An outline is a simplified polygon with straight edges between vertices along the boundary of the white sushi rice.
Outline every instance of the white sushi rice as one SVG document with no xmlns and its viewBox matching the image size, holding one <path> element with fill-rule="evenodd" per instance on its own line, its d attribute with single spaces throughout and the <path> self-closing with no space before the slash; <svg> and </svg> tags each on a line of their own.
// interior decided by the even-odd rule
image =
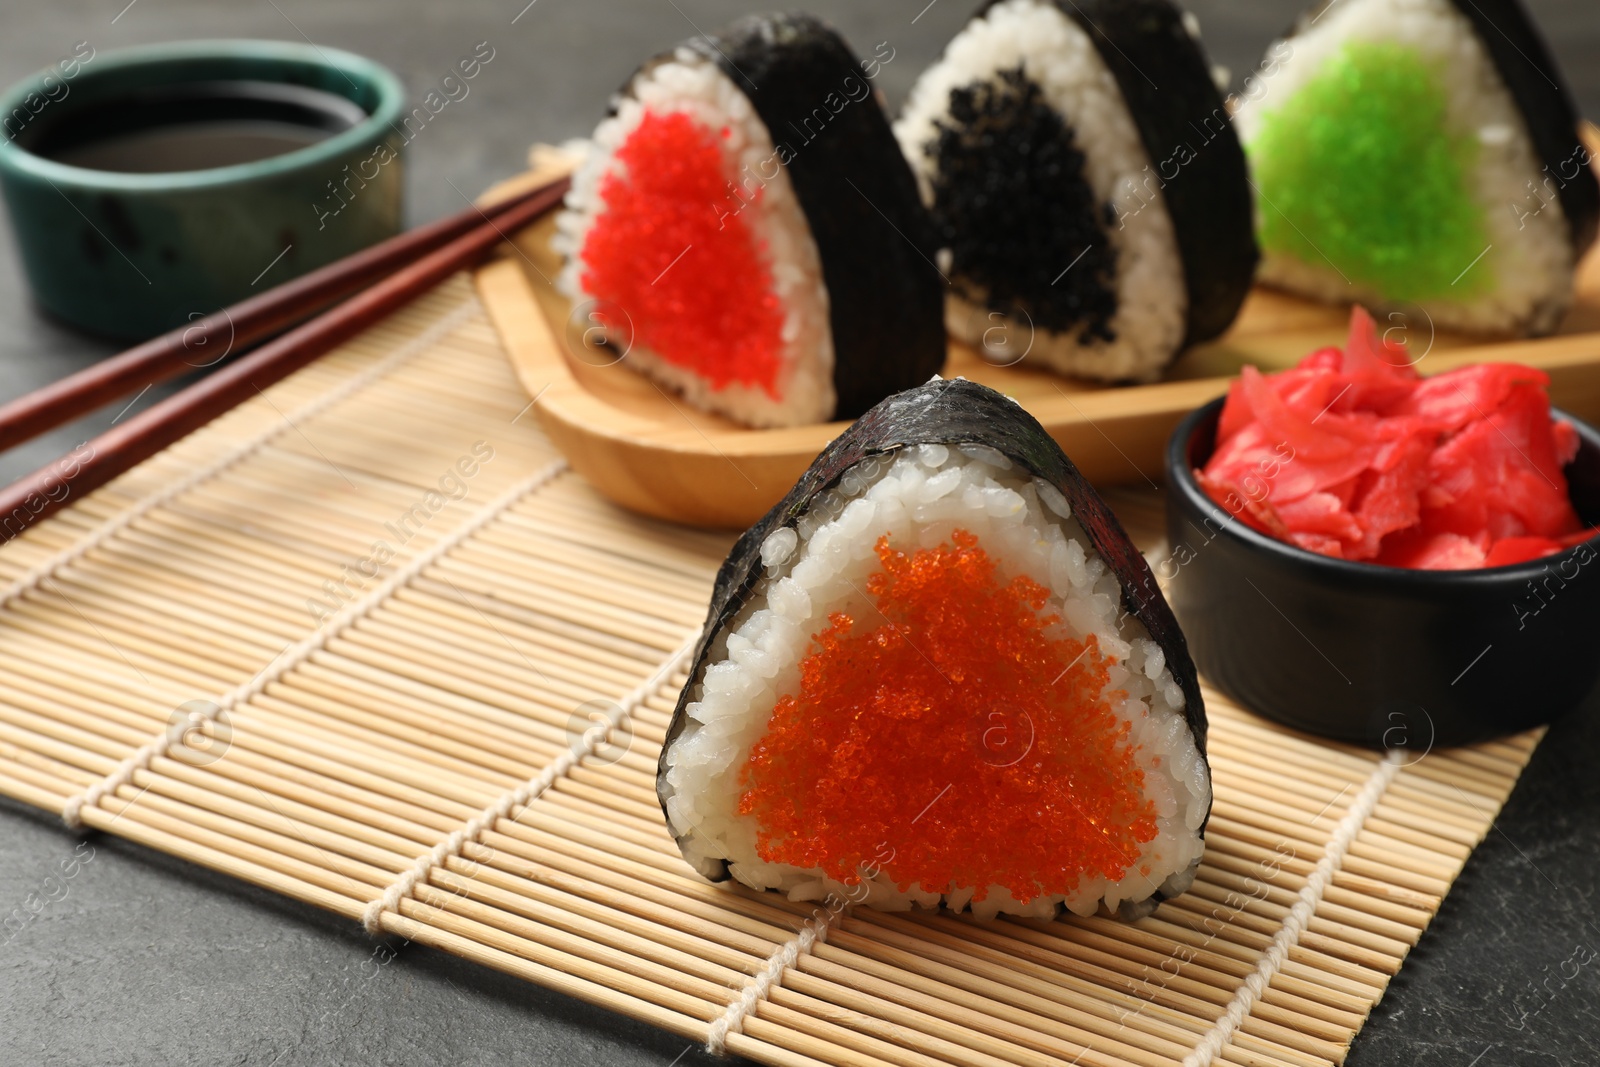
<svg viewBox="0 0 1600 1067">
<path fill-rule="evenodd" d="M 1168 896 L 1187 889 L 1204 846 L 1199 829 L 1210 805 L 1210 778 L 1183 713 L 1185 699 L 1158 646 L 1130 613 L 1122 612 L 1119 581 L 1093 550 L 1059 490 L 1019 471 L 998 451 L 980 446 L 923 445 L 855 466 L 792 527 L 773 531 L 759 550 L 765 569 L 744 609 L 712 647 L 702 682 L 686 709 L 687 723 L 670 747 L 662 793 L 671 827 L 691 862 L 706 876 L 716 876 L 724 859 L 736 879 L 755 888 L 782 890 L 797 900 L 823 900 L 830 893 L 890 911 L 944 904 L 987 918 L 999 913 L 1052 917 L 1060 904 L 1080 915 L 1145 901 L 1160 887 Z M 902 892 L 891 879 L 892 863 L 859 885 L 844 886 L 818 870 L 765 862 L 756 854 L 756 821 L 737 815 L 740 773 L 781 695 L 798 692 L 800 664 L 833 611 L 871 617 L 863 589 L 880 564 L 873 549 L 882 534 L 903 551 L 947 543 L 957 528 L 969 531 L 999 564 L 1002 580 L 1024 574 L 1051 592 L 1043 613 L 1062 617 L 1051 636 L 1096 637 L 1101 650 L 1117 660 L 1105 689 L 1126 691 L 1112 710 L 1130 725 L 1129 741 L 1158 816 L 1158 830 L 1120 884 L 1086 874 L 1072 895 L 1039 897 L 1023 905 L 1002 887 L 991 885 L 984 901 L 972 901 L 976 886 L 958 887 L 946 896 L 915 884 Z M 911 821 L 922 799 L 885 798 L 885 804 L 912 803 L 905 820 Z"/>
<path fill-rule="evenodd" d="M 1479 165 L 1469 179 L 1486 224 L 1487 251 L 1477 263 L 1461 263 L 1462 271 L 1492 273 L 1492 289 L 1470 299 L 1424 301 L 1420 305 L 1436 326 L 1470 331 L 1543 333 L 1554 329 L 1569 303 L 1574 265 L 1565 216 L 1554 197 L 1541 211 L 1531 191 L 1545 176 L 1517 105 L 1468 19 L 1448 0 L 1343 0 L 1327 9 L 1308 29 L 1270 48 L 1268 54 L 1286 56 L 1268 79 L 1247 86 L 1234 120 L 1248 154 L 1267 117 L 1289 100 L 1350 42 L 1393 42 L 1410 48 L 1438 71 L 1448 103 L 1448 128 L 1477 134 Z M 1306 261 L 1265 250 L 1259 276 L 1264 281 L 1331 302 L 1387 303 L 1389 295 L 1345 278 L 1325 260 Z"/>
<path fill-rule="evenodd" d="M 1112 203 L 1118 221 L 1104 235 L 1116 255 L 1115 290 L 1117 310 L 1109 323 L 1115 340 L 1081 342 L 1078 329 L 1057 333 L 990 313 L 987 308 L 953 295 L 947 301 L 947 329 L 981 350 L 986 339 L 1004 339 L 1005 347 L 991 355 L 1006 359 L 1027 348 L 1024 365 L 1045 365 L 1063 373 L 1111 381 L 1148 381 L 1160 375 L 1185 335 L 1188 297 L 1175 234 L 1156 175 L 1121 92 L 1088 35 L 1048 0 L 1005 0 L 961 30 L 948 45 L 943 56 L 919 78 L 894 129 L 918 179 L 924 201 L 932 205 L 935 162 L 925 148 L 938 139 L 937 122 L 948 121 L 951 91 L 978 83 L 999 82 L 999 73 L 1020 67 L 1067 122 L 1086 160 L 1084 176 L 1098 203 Z M 1057 267 L 1064 272 L 1069 267 L 1073 249 Z"/>
<path fill-rule="evenodd" d="M 816 243 L 771 136 L 744 93 L 711 62 L 681 47 L 671 59 L 643 69 L 615 102 L 616 113 L 598 125 L 585 161 L 577 171 L 558 220 L 554 248 L 566 258 L 556 286 L 578 306 L 601 297 L 583 289 L 583 251 L 589 230 L 606 207 L 599 193 L 606 176 L 626 171 L 615 155 L 648 113 L 683 112 L 714 132 L 727 128 L 730 136 L 722 140 L 727 156 L 728 195 L 725 202 L 703 205 L 707 213 L 734 215 L 749 227 L 772 274 L 773 290 L 785 312 L 776 400 L 759 387 L 733 383 L 717 389 L 695 371 L 669 362 L 643 344 L 633 343 L 622 361 L 679 392 L 694 405 L 754 427 L 801 425 L 831 420 L 837 402 L 833 382 L 834 357 L 828 296 Z M 629 343 L 628 330 L 619 325 L 610 339 L 621 346 Z M 643 324 L 632 321 L 635 336 Z"/>
</svg>

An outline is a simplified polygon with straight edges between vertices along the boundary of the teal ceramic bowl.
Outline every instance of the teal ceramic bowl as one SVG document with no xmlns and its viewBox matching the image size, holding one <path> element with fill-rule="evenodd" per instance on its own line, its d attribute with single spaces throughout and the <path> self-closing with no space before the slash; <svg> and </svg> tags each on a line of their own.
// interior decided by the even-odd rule
<svg viewBox="0 0 1600 1067">
<path fill-rule="evenodd" d="M 0 96 L 0 185 L 27 277 L 38 302 L 48 313 L 93 333 L 126 340 L 145 339 L 398 233 L 402 220 L 402 86 L 390 71 L 355 54 L 296 43 L 226 40 L 185 42 L 96 54 L 88 46 Z"/>
</svg>

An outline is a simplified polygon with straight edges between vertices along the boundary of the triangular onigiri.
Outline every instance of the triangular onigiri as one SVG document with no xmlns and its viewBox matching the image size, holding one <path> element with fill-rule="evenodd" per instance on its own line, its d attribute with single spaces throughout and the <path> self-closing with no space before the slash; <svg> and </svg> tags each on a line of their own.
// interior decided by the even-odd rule
<svg viewBox="0 0 1600 1067">
<path fill-rule="evenodd" d="M 1575 262 L 1593 240 L 1600 199 L 1587 150 L 1579 141 L 1574 110 L 1558 70 L 1518 0 L 1339 0 L 1308 12 L 1288 38 L 1274 44 L 1261 68 L 1245 85 L 1235 119 L 1250 159 L 1263 257 L 1261 279 L 1321 299 L 1418 307 L 1435 326 L 1485 332 L 1543 333 L 1554 329 L 1569 303 Z"/>
</svg>

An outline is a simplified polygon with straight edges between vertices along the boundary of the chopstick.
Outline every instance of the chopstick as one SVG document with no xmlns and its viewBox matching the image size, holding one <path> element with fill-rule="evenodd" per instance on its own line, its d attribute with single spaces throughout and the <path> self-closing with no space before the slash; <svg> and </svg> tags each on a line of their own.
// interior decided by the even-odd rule
<svg viewBox="0 0 1600 1067">
<path fill-rule="evenodd" d="M 540 187 L 495 217 L 480 217 L 478 224 L 315 318 L 298 325 L 191 386 L 101 434 L 63 459 L 49 464 L 0 490 L 0 542 L 8 541 L 60 508 L 69 499 L 97 488 L 315 359 L 473 262 L 517 230 L 526 226 L 559 204 L 571 181 L 565 177 Z"/>
<path fill-rule="evenodd" d="M 135 390 L 217 362 L 229 351 L 241 351 L 311 316 L 405 264 L 544 194 L 548 187 L 540 186 L 480 210 L 474 206 L 455 215 L 398 235 L 238 303 L 195 320 L 0 406 L 0 451 L 4 451 Z"/>
</svg>

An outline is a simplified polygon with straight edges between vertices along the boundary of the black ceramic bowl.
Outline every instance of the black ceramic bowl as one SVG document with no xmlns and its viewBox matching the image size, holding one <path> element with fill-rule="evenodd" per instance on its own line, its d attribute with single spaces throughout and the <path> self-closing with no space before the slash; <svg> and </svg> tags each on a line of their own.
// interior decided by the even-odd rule
<svg viewBox="0 0 1600 1067">
<path fill-rule="evenodd" d="M 1600 680 L 1600 538 L 1525 564 L 1466 571 L 1417 571 L 1328 558 L 1270 538 L 1237 521 L 1205 494 L 1192 474 L 1211 457 L 1222 399 L 1190 414 L 1175 431 L 1166 451 L 1169 557 L 1158 566 L 1197 665 L 1209 682 L 1251 710 L 1298 729 L 1362 744 L 1415 749 L 1474 742 L 1547 722 L 1585 703 Z M 1587 523 L 1600 519 L 1600 432 L 1558 412 L 1581 434 L 1581 450 L 1566 472 L 1574 505 Z"/>
</svg>

